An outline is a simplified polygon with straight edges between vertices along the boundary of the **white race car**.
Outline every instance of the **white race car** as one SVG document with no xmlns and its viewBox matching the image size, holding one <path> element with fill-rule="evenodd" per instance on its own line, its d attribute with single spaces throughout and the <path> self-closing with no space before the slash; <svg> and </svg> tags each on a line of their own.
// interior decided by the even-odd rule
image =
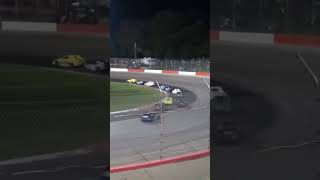
<svg viewBox="0 0 320 180">
<path fill-rule="evenodd" d="M 106 68 L 105 63 L 101 61 L 96 61 L 96 63 L 94 64 L 86 64 L 85 67 L 87 70 L 94 72 L 100 71 L 104 71 Z"/>
<path fill-rule="evenodd" d="M 180 89 L 174 89 L 173 91 L 172 89 L 172 94 L 179 96 L 182 96 L 182 93 Z"/>
<path fill-rule="evenodd" d="M 155 82 L 151 81 L 148 82 L 143 85 L 150 87 L 153 86 L 155 86 Z"/>
</svg>

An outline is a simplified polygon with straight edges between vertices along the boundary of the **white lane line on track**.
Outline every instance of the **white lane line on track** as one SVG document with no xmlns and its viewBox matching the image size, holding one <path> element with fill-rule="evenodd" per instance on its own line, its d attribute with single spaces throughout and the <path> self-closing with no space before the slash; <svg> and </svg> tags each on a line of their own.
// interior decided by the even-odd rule
<svg viewBox="0 0 320 180">
<path fill-rule="evenodd" d="M 35 174 L 44 173 L 47 171 L 43 170 L 32 170 L 28 171 L 24 171 L 12 173 L 13 176 L 22 175 L 31 174 Z"/>
<path fill-rule="evenodd" d="M 47 172 L 58 172 L 68 169 L 76 168 L 80 168 L 84 166 L 78 165 L 69 165 L 71 166 L 60 167 L 62 168 L 57 168 L 53 170 L 47 170 Z"/>
<path fill-rule="evenodd" d="M 43 169 L 36 170 L 22 171 L 11 173 L 11 175 L 16 176 L 21 175 L 32 174 L 49 173 L 55 173 L 69 169 L 80 168 L 97 169 L 105 169 L 108 167 L 105 165 L 101 165 L 91 166 L 85 167 L 87 166 L 75 165 L 70 165 L 68 166 L 62 167 L 51 170 L 47 170 Z"/>
<path fill-rule="evenodd" d="M 210 86 L 209 83 L 204 79 L 206 78 L 202 78 L 205 83 L 210 90 Z"/>
<path fill-rule="evenodd" d="M 302 56 L 300 52 L 298 52 L 297 55 L 298 58 L 303 64 L 309 73 L 312 77 L 316 87 L 318 87 L 319 83 L 318 77 L 316 75 L 311 68 L 307 63 Z"/>
<path fill-rule="evenodd" d="M 112 116 L 112 118 L 118 118 L 123 117 L 134 116 L 138 115 L 139 116 L 144 114 L 123 114 L 125 115 L 120 115 Z M 189 110 L 193 111 L 191 110 L 205 109 L 209 107 L 207 106 L 201 106 L 197 107 L 194 107 Z M 180 110 L 173 110 L 169 111 L 165 111 L 166 113 L 175 112 L 180 112 Z"/>
<path fill-rule="evenodd" d="M 192 110 L 205 109 L 209 107 L 207 106 L 201 106 L 199 107 L 195 107 L 190 110 Z"/>
<path fill-rule="evenodd" d="M 278 150 L 283 149 L 291 149 L 300 147 L 312 144 L 315 144 L 320 143 L 320 140 L 314 140 L 312 141 L 304 142 L 300 144 L 292 145 L 277 146 L 264 149 L 259 151 L 260 152 L 265 152 Z"/>
<path fill-rule="evenodd" d="M 21 164 L 32 163 L 38 161 L 48 160 L 52 160 L 64 157 L 69 157 L 73 156 L 84 155 L 88 154 L 92 152 L 91 150 L 83 149 L 79 149 L 75 150 L 69 151 L 55 153 L 49 154 L 38 155 L 26 157 L 13 159 L 8 160 L 0 161 L 0 166 L 14 165 Z"/>
</svg>

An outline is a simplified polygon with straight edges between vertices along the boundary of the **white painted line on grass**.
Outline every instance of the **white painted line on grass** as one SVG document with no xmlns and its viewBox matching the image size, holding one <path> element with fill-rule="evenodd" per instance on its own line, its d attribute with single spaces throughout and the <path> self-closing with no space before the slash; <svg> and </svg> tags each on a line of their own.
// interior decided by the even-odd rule
<svg viewBox="0 0 320 180">
<path fill-rule="evenodd" d="M 116 114 L 124 113 L 134 111 L 140 110 L 138 109 L 130 109 L 128 110 L 124 110 L 120 111 L 110 112 L 111 115 Z"/>
<path fill-rule="evenodd" d="M 131 116 L 138 115 L 140 114 L 123 114 L 125 115 L 120 115 L 112 116 L 113 118 L 126 117 Z"/>
</svg>

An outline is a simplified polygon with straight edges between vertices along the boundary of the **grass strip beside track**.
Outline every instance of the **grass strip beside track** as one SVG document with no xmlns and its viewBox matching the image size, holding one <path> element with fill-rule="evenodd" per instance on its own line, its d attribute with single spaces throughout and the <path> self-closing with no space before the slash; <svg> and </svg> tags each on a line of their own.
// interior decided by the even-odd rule
<svg viewBox="0 0 320 180">
<path fill-rule="evenodd" d="M 33 67 L 17 65 L 0 64 L 0 119 L 1 123 L 0 130 L 0 158 L 1 160 L 19 157 L 49 153 L 74 149 L 101 142 L 105 139 L 106 121 L 108 105 L 108 93 L 109 85 L 106 78 L 102 78 L 71 73 L 45 70 L 37 67 Z"/>
<path fill-rule="evenodd" d="M 157 89 L 144 86 L 140 86 L 132 84 L 115 82 L 111 82 L 110 91 L 110 108 L 111 112 L 129 109 L 139 107 L 150 104 L 154 102 L 158 102 L 160 99 L 160 95 L 158 90 Z"/>
</svg>

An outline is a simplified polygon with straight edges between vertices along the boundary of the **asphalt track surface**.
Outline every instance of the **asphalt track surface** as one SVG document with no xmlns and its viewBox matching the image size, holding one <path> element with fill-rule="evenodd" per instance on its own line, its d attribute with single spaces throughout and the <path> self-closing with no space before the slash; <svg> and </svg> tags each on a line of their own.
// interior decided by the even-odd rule
<svg viewBox="0 0 320 180">
<path fill-rule="evenodd" d="M 69 54 L 79 54 L 85 57 L 92 58 L 106 58 L 110 57 L 111 53 L 111 49 L 108 43 L 108 38 L 103 35 L 75 33 L 61 33 L 39 32 L 28 32 L 0 31 L 0 57 L 15 57 L 18 55 L 27 60 L 27 58 L 32 56 L 37 57 L 54 57 L 61 56 Z M 29 58 L 28 61 L 34 61 Z"/>
<path fill-rule="evenodd" d="M 226 147 L 221 146 L 213 147 L 214 151 L 212 165 L 214 167 L 211 175 L 216 180 L 230 180 L 234 179 L 257 180 L 283 179 L 298 180 L 304 179 L 309 180 L 320 179 L 320 158 L 319 154 L 320 150 L 319 144 L 314 142 L 320 140 L 319 131 L 320 127 L 320 123 L 319 119 L 320 115 L 318 98 L 320 94 L 319 89 L 315 88 L 311 78 L 301 62 L 297 59 L 296 54 L 299 50 L 317 76 L 320 74 L 320 54 L 318 48 L 302 48 L 286 46 L 257 45 L 251 44 L 219 42 L 214 42 L 211 50 L 214 51 L 214 65 L 213 69 L 215 78 L 214 80 L 225 82 L 232 81 L 237 83 L 253 92 L 263 95 L 269 103 L 273 106 L 274 112 L 273 118 L 270 118 L 271 125 L 255 135 L 252 144 L 245 143 L 238 146 Z M 269 115 L 270 111 L 262 111 L 256 121 Z M 248 113 L 255 113 L 255 110 Z"/>
<path fill-rule="evenodd" d="M 111 116 L 110 133 L 110 146 L 111 166 L 122 165 L 135 162 L 142 162 L 159 159 L 160 157 L 160 148 L 162 158 L 170 157 L 176 155 L 199 150 L 207 149 L 209 145 L 210 128 L 209 115 L 210 117 L 209 106 L 210 101 L 209 96 L 209 89 L 208 87 L 201 77 L 191 77 L 172 75 L 136 73 L 111 72 L 110 77 L 113 79 L 121 79 L 125 80 L 131 78 L 135 78 L 139 80 L 156 81 L 189 90 L 196 95 L 196 99 L 190 104 L 188 108 L 178 109 L 164 113 L 164 125 L 162 131 L 160 122 L 152 123 L 142 123 L 139 117 L 131 116 L 126 114 L 135 114 L 141 112 L 128 112 L 121 115 L 121 120 L 116 120 L 116 117 Z M 210 78 L 205 78 L 208 83 Z M 163 131 L 162 135 L 159 134 Z"/>
<path fill-rule="evenodd" d="M 170 93 L 166 93 L 166 95 L 161 96 L 164 97 L 169 97 L 173 98 L 174 103 L 171 105 L 167 106 L 163 105 L 163 112 L 167 112 L 174 111 L 192 109 L 192 108 L 191 104 L 196 100 L 197 96 L 196 94 L 195 94 L 191 91 L 184 88 L 174 86 L 174 84 L 169 84 L 165 81 L 161 81 L 157 82 L 161 85 L 161 84 L 170 85 L 171 89 L 178 88 L 183 92 L 183 96 L 181 97 L 175 96 Z M 115 113 L 110 115 L 110 121 L 112 122 L 124 120 L 131 118 L 139 118 L 142 114 L 146 112 L 151 112 L 149 111 L 160 113 L 160 104 L 161 100 L 159 98 L 159 101 L 140 107 L 136 107 L 132 109 L 127 112 Z M 119 79 L 112 77 L 111 81 L 116 82 L 124 83 L 128 79 L 124 79 L 121 75 L 122 78 Z M 184 107 L 179 107 L 176 102 L 179 102 L 177 101 L 181 101 L 185 103 Z M 156 88 L 159 91 L 157 86 L 153 86 L 152 88 Z M 140 77 L 143 78 L 145 77 Z"/>
</svg>

